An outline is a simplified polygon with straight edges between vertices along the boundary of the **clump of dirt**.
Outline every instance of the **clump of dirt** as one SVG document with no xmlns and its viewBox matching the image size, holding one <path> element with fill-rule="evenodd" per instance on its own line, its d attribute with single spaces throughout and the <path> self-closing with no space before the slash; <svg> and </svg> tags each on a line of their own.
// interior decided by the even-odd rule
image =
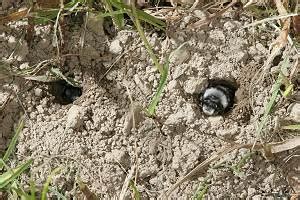
<svg viewBox="0 0 300 200">
<path fill-rule="evenodd" d="M 232 143 L 255 143 L 259 137 L 255 134 L 257 119 L 263 114 L 265 105 L 270 95 L 271 84 L 266 81 L 256 89 L 253 97 L 248 96 L 251 78 L 264 62 L 268 54 L 268 44 L 273 40 L 273 35 L 252 39 L 252 33 L 241 26 L 251 21 L 244 16 L 237 20 L 227 13 L 219 20 L 193 31 L 187 29 L 189 22 L 197 19 L 197 10 L 186 16 L 173 27 L 176 31 L 171 38 L 161 38 L 154 32 L 146 34 L 157 55 L 166 55 L 176 49 L 170 57 L 170 68 L 167 85 L 157 109 L 155 118 L 149 118 L 143 111 L 151 100 L 159 83 L 159 75 L 147 53 L 137 33 L 132 31 L 120 31 L 112 41 L 104 34 L 100 22 L 88 21 L 86 31 L 84 26 L 72 28 L 65 33 L 66 37 L 64 49 L 68 54 L 61 64 L 64 70 L 72 72 L 83 88 L 83 94 L 73 104 L 63 105 L 54 102 L 54 97 L 49 93 L 47 84 L 37 86 L 20 96 L 28 117 L 26 125 L 22 133 L 16 150 L 20 160 L 28 157 L 35 158 L 29 174 L 41 185 L 53 169 L 59 166 L 64 167 L 63 174 L 53 183 L 66 191 L 65 195 L 71 197 L 74 193 L 74 178 L 78 176 L 100 197 L 111 198 L 118 196 L 128 171 L 135 165 L 138 171 L 137 178 L 137 187 L 144 198 L 156 198 L 190 170 L 222 148 Z M 247 198 L 275 192 L 284 193 L 291 190 L 282 175 L 277 173 L 276 164 L 267 161 L 260 155 L 253 155 L 243 167 L 240 173 L 232 168 L 244 157 L 249 154 L 248 150 L 242 149 L 228 155 L 215 167 L 215 162 L 204 176 L 208 177 L 210 185 L 208 195 L 218 198 L 232 197 Z M 207 117 L 202 113 L 195 95 L 199 94 L 209 79 L 221 79 L 234 80 L 238 86 L 235 105 L 232 111 L 226 116 Z M 52 36 L 46 27 L 37 27 L 34 42 L 30 49 L 21 38 L 21 50 L 14 53 L 20 62 L 32 65 L 53 58 L 57 52 L 52 45 Z M 173 193 L 173 197 L 191 197 L 204 180 L 203 176 L 194 180 L 183 184 Z M 7 57 L 16 42 L 11 33 L 1 32 L 2 57 Z M 250 107 L 249 98 L 253 98 L 254 107 Z M 25 182 L 28 177 L 22 176 Z M 132 112 L 136 117 L 133 121 Z M 0 126 L 6 126 L 2 121 Z"/>
</svg>

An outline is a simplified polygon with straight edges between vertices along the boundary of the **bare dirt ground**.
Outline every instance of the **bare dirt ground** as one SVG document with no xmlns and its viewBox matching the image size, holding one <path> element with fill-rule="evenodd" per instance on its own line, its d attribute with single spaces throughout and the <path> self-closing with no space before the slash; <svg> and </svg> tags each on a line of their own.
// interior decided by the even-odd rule
<svg viewBox="0 0 300 200">
<path fill-rule="evenodd" d="M 250 144 L 260 141 L 256 131 L 258 120 L 263 114 L 272 92 L 273 77 L 270 73 L 257 85 L 253 80 L 269 55 L 269 48 L 276 34 L 271 28 L 262 24 L 250 29 L 242 27 L 251 22 L 250 18 L 231 10 L 209 24 L 191 30 L 190 25 L 206 16 L 201 10 L 190 12 L 169 12 L 170 17 L 180 15 L 169 28 L 168 37 L 155 31 L 148 31 L 147 36 L 156 53 L 162 57 L 177 49 L 170 59 L 168 82 L 158 107 L 155 118 L 148 117 L 144 111 L 155 92 L 159 81 L 159 74 L 155 69 L 139 36 L 135 31 L 126 30 L 118 32 L 114 37 L 108 36 L 103 30 L 101 21 L 90 16 L 86 26 L 81 24 L 67 25 L 64 30 L 64 47 L 60 55 L 65 55 L 59 64 L 62 71 L 69 73 L 80 82 L 83 89 L 83 95 L 73 103 L 66 105 L 59 104 L 49 89 L 51 85 L 17 78 L 1 80 L 0 97 L 0 105 L 4 104 L 7 98 L 13 96 L 1 111 L 0 136 L 0 149 L 6 148 L 14 126 L 23 112 L 26 117 L 26 124 L 17 146 L 17 159 L 35 158 L 28 174 L 22 176 L 22 182 L 27 183 L 30 176 L 39 184 L 43 183 L 52 170 L 59 166 L 64 168 L 62 174 L 55 179 L 53 184 L 69 198 L 76 196 L 75 178 L 79 177 L 100 197 L 108 199 L 119 197 L 126 176 L 133 167 L 137 169 L 136 183 L 143 199 L 156 199 L 181 177 L 185 175 L 203 161 L 223 148 L 233 143 Z M 240 170 L 233 168 L 250 153 L 250 149 L 241 149 L 228 154 L 210 165 L 209 169 L 182 184 L 170 196 L 174 198 L 192 198 L 199 185 L 205 182 L 209 185 L 207 196 L 222 199 L 226 197 L 248 198 L 277 195 L 285 196 L 297 192 L 300 177 L 299 156 L 286 160 L 288 155 L 297 154 L 297 150 L 278 154 L 274 160 L 268 160 L 259 152 L 252 154 Z M 47 67 L 58 64 L 50 62 L 55 57 L 58 51 L 53 45 L 52 25 L 36 26 L 33 42 L 29 45 L 24 38 L 24 23 L 16 22 L 5 26 L 0 26 L 0 57 L 14 59 L 11 65 L 25 69 L 47 60 L 51 63 Z M 217 79 L 236 80 L 238 89 L 234 109 L 225 116 L 207 117 L 201 111 L 196 97 L 203 89 L 208 79 Z M 292 135 L 276 128 L 278 118 L 291 118 L 299 120 L 299 112 L 291 106 L 291 101 L 278 102 L 281 106 L 273 112 L 263 132 L 269 137 L 268 142 L 275 142 L 292 137 Z M 271 68 L 276 71 L 278 63 Z M 129 189 L 125 196 L 130 197 Z"/>
</svg>

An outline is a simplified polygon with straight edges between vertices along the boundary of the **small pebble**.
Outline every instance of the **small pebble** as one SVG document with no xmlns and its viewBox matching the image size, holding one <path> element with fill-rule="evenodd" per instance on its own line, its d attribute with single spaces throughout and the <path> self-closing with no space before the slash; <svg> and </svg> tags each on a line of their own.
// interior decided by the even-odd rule
<svg viewBox="0 0 300 200">
<path fill-rule="evenodd" d="M 38 88 L 35 88 L 34 91 L 35 96 L 39 97 L 42 96 L 42 89 Z"/>
</svg>

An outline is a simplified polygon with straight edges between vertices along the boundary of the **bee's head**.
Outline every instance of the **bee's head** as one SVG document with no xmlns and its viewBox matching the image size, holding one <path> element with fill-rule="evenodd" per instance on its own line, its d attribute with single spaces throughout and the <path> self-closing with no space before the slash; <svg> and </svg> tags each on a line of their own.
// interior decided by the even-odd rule
<svg viewBox="0 0 300 200">
<path fill-rule="evenodd" d="M 218 96 L 212 95 L 211 95 L 202 99 L 202 110 L 205 114 L 210 116 L 217 115 L 223 113 L 225 109 L 222 104 L 221 100 Z"/>
</svg>

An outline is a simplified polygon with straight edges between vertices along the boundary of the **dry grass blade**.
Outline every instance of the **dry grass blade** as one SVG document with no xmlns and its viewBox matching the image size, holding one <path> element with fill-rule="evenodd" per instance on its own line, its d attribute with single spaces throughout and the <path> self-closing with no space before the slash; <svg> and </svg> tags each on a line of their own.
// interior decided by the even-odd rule
<svg viewBox="0 0 300 200">
<path fill-rule="evenodd" d="M 29 9 L 25 9 L 23 10 L 9 14 L 3 17 L 0 17 L 0 24 L 4 24 L 9 22 L 12 21 L 17 21 L 22 19 L 27 16 L 27 15 L 29 11 Z"/>
<path fill-rule="evenodd" d="M 290 29 L 291 20 L 290 17 L 281 21 L 283 21 L 283 27 L 279 35 L 276 40 L 274 45 L 278 45 L 280 48 L 284 47 L 287 43 L 288 34 Z M 288 13 L 286 9 L 285 9 L 281 0 L 275 0 L 275 2 L 277 9 L 279 13 L 279 14 L 283 15 L 287 15 Z"/>
<path fill-rule="evenodd" d="M 20 133 L 22 130 L 24 126 L 24 119 L 21 119 L 18 124 L 17 129 L 16 127 L 15 133 L 12 139 L 6 152 L 5 153 L 5 154 L 2 159 L 5 163 L 9 158 L 13 152 L 16 146 L 17 141 L 19 137 Z M 2 166 L 0 163 L 0 168 L 2 168 Z"/>
<path fill-rule="evenodd" d="M 125 199 L 126 191 L 132 178 L 133 178 L 135 170 L 135 166 L 136 165 L 132 166 L 129 172 L 126 177 L 123 185 L 122 188 L 119 198 L 119 200 L 121 200 Z"/>
<path fill-rule="evenodd" d="M 267 18 L 257 21 L 254 22 L 246 25 L 240 28 L 242 29 L 251 27 L 264 23 L 276 20 L 283 19 L 295 16 L 297 16 L 300 14 L 296 13 L 291 13 L 289 14 L 285 14 L 277 16 L 275 16 Z"/>
<path fill-rule="evenodd" d="M 228 4 L 225 8 L 218 12 L 211 15 L 207 18 L 203 20 L 201 20 L 195 23 L 188 26 L 189 29 L 192 29 L 201 27 L 201 26 L 209 23 L 214 19 L 221 16 L 224 13 L 230 8 L 238 2 L 237 0 L 233 0 L 230 4 Z"/>
<path fill-rule="evenodd" d="M 285 151 L 297 148 L 298 147 L 300 147 L 300 136 L 297 136 L 297 137 L 278 143 L 270 144 L 270 149 L 273 154 L 274 154 Z"/>
</svg>

